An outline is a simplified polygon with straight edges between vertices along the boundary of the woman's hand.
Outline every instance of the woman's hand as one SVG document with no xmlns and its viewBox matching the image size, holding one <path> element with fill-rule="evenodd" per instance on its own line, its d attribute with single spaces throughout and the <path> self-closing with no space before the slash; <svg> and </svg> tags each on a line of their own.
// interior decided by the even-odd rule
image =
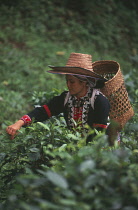
<svg viewBox="0 0 138 210">
<path fill-rule="evenodd" d="M 11 125 L 6 128 L 6 132 L 9 134 L 11 139 L 14 139 L 15 135 L 16 135 L 18 130 L 24 125 L 24 121 L 22 120 L 20 120 L 15 123 Z"/>
</svg>

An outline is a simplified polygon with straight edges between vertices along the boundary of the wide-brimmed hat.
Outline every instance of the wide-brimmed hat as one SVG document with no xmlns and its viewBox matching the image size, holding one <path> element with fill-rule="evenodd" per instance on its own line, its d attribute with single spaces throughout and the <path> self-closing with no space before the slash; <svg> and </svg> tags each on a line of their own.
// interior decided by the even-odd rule
<svg viewBox="0 0 138 210">
<path fill-rule="evenodd" d="M 125 85 L 124 80 L 120 67 L 119 63 L 115 62 L 117 61 L 104 60 L 102 61 L 97 61 L 92 63 L 92 67 L 94 72 L 98 74 L 99 74 L 107 79 L 107 81 L 102 89 L 100 89 L 103 94 L 107 97 L 109 101 L 111 106 L 110 115 L 110 119 L 118 123 L 121 129 L 122 128 L 123 128 L 126 123 L 134 114 L 134 112 L 129 99 L 127 91 Z"/>
<path fill-rule="evenodd" d="M 96 74 L 98 73 L 93 72 L 92 67 L 92 56 L 88 54 L 76 53 L 71 53 L 69 58 L 66 64 L 66 66 L 55 66 L 49 65 L 50 69 L 51 68 L 53 69 L 48 71 L 49 73 L 62 74 L 80 75 L 83 76 L 98 79 L 96 80 L 103 79 L 104 79 L 103 76 Z"/>
</svg>

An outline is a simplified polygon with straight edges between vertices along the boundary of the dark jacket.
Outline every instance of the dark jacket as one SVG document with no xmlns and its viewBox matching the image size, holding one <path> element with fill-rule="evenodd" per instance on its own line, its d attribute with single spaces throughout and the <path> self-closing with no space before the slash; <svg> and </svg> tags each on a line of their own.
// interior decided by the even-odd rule
<svg viewBox="0 0 138 210">
<path fill-rule="evenodd" d="M 67 103 L 65 106 L 64 103 L 65 99 L 67 92 L 68 91 L 64 91 L 61 95 L 53 97 L 48 103 L 40 107 L 35 108 L 34 110 L 27 114 L 31 119 L 33 118 L 36 122 L 39 121 L 41 122 L 46 120 L 50 118 L 52 116 L 56 116 L 60 114 L 62 112 L 67 123 L 68 115 L 68 108 Z M 90 127 L 93 127 L 94 123 L 95 125 L 96 123 L 97 127 L 104 127 L 104 125 L 107 125 L 110 107 L 109 102 L 107 98 L 101 94 L 97 96 L 94 103 L 94 110 L 91 105 L 90 105 L 88 113 L 88 122 L 87 122 Z"/>
</svg>

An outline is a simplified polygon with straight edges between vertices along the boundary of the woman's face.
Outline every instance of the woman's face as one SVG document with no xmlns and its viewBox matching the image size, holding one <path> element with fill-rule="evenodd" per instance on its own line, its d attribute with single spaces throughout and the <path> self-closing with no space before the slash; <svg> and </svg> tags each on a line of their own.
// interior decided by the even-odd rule
<svg viewBox="0 0 138 210">
<path fill-rule="evenodd" d="M 81 81 L 75 77 L 71 75 L 66 75 L 66 80 L 67 86 L 71 95 L 73 95 L 77 97 L 82 97 L 86 94 L 87 90 L 86 82 Z"/>
</svg>

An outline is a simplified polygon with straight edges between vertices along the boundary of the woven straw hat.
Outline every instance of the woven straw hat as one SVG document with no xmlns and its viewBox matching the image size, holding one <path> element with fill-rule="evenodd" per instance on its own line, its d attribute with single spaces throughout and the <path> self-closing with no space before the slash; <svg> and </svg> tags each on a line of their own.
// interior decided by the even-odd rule
<svg viewBox="0 0 138 210">
<path fill-rule="evenodd" d="M 79 75 L 83 76 L 90 77 L 97 79 L 105 79 L 100 75 L 92 71 L 92 56 L 88 54 L 76 53 L 71 53 L 69 58 L 66 64 L 66 66 L 53 66 L 49 65 L 50 69 L 51 68 L 53 69 L 48 71 L 49 73 L 62 74 L 66 74 Z"/>
<path fill-rule="evenodd" d="M 118 123 L 120 128 L 123 128 L 126 123 L 134 114 L 134 112 L 129 100 L 128 95 L 124 82 L 123 76 L 121 72 L 120 65 L 115 61 L 110 61 L 107 60 L 103 61 L 97 61 L 92 63 L 93 71 L 98 74 L 99 74 L 109 80 L 106 83 L 105 81 L 105 85 L 101 90 L 101 92 L 107 97 L 109 101 L 111 106 L 110 115 L 110 119 Z"/>
</svg>

